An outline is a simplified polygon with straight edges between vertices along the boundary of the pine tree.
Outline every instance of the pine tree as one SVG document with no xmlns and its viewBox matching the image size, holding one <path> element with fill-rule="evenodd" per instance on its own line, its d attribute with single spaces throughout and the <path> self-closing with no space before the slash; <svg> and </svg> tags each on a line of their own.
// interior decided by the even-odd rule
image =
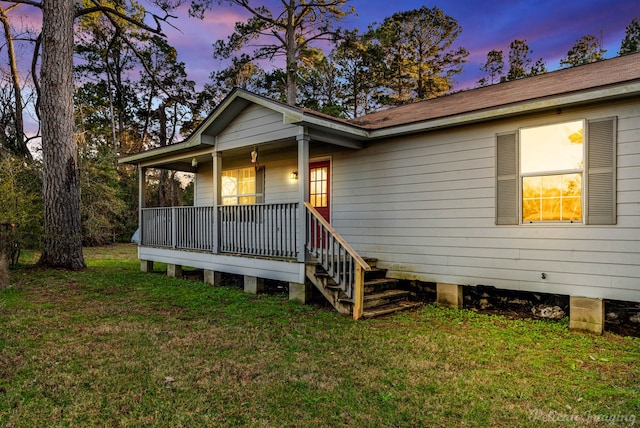
<svg viewBox="0 0 640 428">
<path fill-rule="evenodd" d="M 632 21 L 629 26 L 626 27 L 625 36 L 622 41 L 619 53 L 619 55 L 623 55 L 640 51 L 640 17 L 635 17 Z"/>
<path fill-rule="evenodd" d="M 560 65 L 566 67 L 572 67 L 586 64 L 602 60 L 604 59 L 604 54 L 606 50 L 602 48 L 600 41 L 593 35 L 586 35 L 577 40 L 571 49 L 567 52 L 567 56 L 560 60 Z"/>
<path fill-rule="evenodd" d="M 479 86 L 483 86 L 490 85 L 500 82 L 504 70 L 503 51 L 501 50 L 491 50 L 487 55 L 487 62 L 480 67 L 481 71 L 485 73 L 486 76 L 482 78 L 478 81 Z"/>
</svg>

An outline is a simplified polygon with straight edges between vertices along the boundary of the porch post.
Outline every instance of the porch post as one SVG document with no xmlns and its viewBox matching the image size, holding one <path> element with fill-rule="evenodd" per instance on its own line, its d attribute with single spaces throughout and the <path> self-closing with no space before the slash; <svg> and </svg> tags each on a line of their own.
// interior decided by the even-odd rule
<svg viewBox="0 0 640 428">
<path fill-rule="evenodd" d="M 300 262 L 305 262 L 306 251 L 305 247 L 306 243 L 306 209 L 303 203 L 309 201 L 308 173 L 309 157 L 309 149 L 310 137 L 305 127 L 299 127 L 297 138 L 298 148 L 298 213 L 297 222 L 296 239 L 298 254 L 297 260 Z"/>
<path fill-rule="evenodd" d="M 215 151 L 212 153 L 213 163 L 213 187 L 213 220 L 214 224 L 213 231 L 212 253 L 219 253 L 220 233 L 220 227 L 218 206 L 221 205 L 221 182 L 222 160 L 221 152 Z"/>
<path fill-rule="evenodd" d="M 146 175 L 146 168 L 138 164 L 138 175 L 139 199 L 139 226 L 140 234 L 139 238 L 140 240 L 139 245 L 143 245 L 143 238 L 144 234 L 143 227 L 143 216 L 142 211 L 146 206 L 146 202 L 145 198 L 146 192 L 145 193 Z"/>
<path fill-rule="evenodd" d="M 139 221 L 138 225 L 139 233 L 139 239 L 138 246 L 141 246 L 143 243 L 144 229 L 143 231 L 143 214 L 142 210 L 146 207 L 145 193 L 146 175 L 146 168 L 138 164 L 138 168 L 139 206 Z M 140 260 L 140 268 L 141 272 L 153 272 L 153 260 Z"/>
</svg>

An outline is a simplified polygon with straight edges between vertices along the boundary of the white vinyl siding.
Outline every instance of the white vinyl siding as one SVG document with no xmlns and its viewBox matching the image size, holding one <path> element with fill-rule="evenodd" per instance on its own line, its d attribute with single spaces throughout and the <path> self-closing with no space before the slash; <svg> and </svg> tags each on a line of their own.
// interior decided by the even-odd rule
<svg viewBox="0 0 640 428">
<path fill-rule="evenodd" d="M 511 119 L 371 143 L 368 148 L 359 151 L 335 153 L 333 157 L 332 225 L 363 256 L 378 257 L 380 266 L 389 269 L 389 276 L 402 279 L 474 285 L 491 285 L 500 288 L 623 300 L 640 301 L 640 132 L 640 104 L 629 101 L 614 104 L 568 109 L 563 113 L 566 121 L 587 119 L 587 135 L 591 123 L 603 117 L 617 116 L 617 145 L 612 161 L 617 160 L 616 179 L 617 224 L 548 224 L 519 225 L 518 192 L 510 191 L 511 203 L 507 211 L 502 211 L 497 200 L 498 183 L 513 179 L 517 183 L 517 169 L 497 168 L 498 152 L 506 152 L 498 148 L 496 135 L 513 135 L 502 140 L 514 146 L 504 154 L 516 167 L 517 139 L 513 131 L 524 127 L 540 126 L 559 119 L 552 113 Z"/>
<path fill-rule="evenodd" d="M 291 172 L 297 170 L 297 161 L 295 157 L 295 153 L 291 152 L 293 157 L 286 159 L 267 161 L 265 169 L 265 178 L 264 203 L 293 203 L 298 201 L 298 181 L 290 178 Z"/>
<path fill-rule="evenodd" d="M 195 175 L 194 204 L 196 206 L 211 206 L 213 202 L 213 176 L 212 163 L 203 163 L 198 166 L 198 170 Z"/>
<path fill-rule="evenodd" d="M 258 105 L 252 104 L 243 110 L 217 137 L 217 150 L 222 151 L 240 147 L 250 147 L 262 143 L 281 140 L 288 138 L 295 138 L 298 132 L 298 127 L 293 125 L 287 125 L 283 124 L 283 118 L 282 114 Z"/>
<path fill-rule="evenodd" d="M 262 163 L 258 175 L 258 198 L 257 203 L 289 203 L 297 201 L 298 193 L 298 181 L 290 178 L 291 171 L 297 170 L 296 158 L 291 158 L 279 160 L 273 160 L 269 159 Z M 211 164 L 200 164 L 196 177 L 195 200 L 197 206 L 210 206 L 213 202 L 213 174 Z"/>
</svg>

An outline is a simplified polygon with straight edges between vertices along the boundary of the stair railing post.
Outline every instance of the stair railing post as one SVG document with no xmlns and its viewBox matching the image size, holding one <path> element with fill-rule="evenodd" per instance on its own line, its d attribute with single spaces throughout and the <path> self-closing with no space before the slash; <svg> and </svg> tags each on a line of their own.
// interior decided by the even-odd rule
<svg viewBox="0 0 640 428">
<path fill-rule="evenodd" d="M 354 292 L 353 319 L 356 320 L 361 318 L 363 314 L 364 300 L 364 272 L 363 268 L 359 263 L 355 263 L 355 277 Z"/>
</svg>

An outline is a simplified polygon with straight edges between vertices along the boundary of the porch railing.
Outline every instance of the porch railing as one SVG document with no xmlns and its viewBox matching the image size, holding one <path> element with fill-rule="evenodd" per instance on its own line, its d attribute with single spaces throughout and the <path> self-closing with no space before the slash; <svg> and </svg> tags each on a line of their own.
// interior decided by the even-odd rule
<svg viewBox="0 0 640 428">
<path fill-rule="evenodd" d="M 324 269 L 331 277 L 345 294 L 353 300 L 353 318 L 357 320 L 363 315 L 364 297 L 364 271 L 372 270 L 368 264 L 332 227 L 318 212 L 312 205 L 305 201 L 306 213 L 306 248 L 308 252 Z"/>
<path fill-rule="evenodd" d="M 195 250 L 212 250 L 214 242 L 214 207 L 170 207 L 168 208 L 146 208 L 142 210 L 142 245 L 165 247 Z"/>
<path fill-rule="evenodd" d="M 214 207 L 192 207 L 146 208 L 142 209 L 142 245 L 192 250 L 211 251 L 217 246 L 220 252 L 283 258 L 296 258 L 298 253 L 296 245 L 297 203 L 243 205 L 229 206 L 218 206 L 218 226 L 214 222 Z M 216 231 L 218 237 L 216 242 Z"/>
<path fill-rule="evenodd" d="M 289 258 L 296 258 L 297 254 L 296 237 L 296 219 L 297 203 L 279 203 L 275 204 L 264 204 L 229 206 L 219 206 L 220 238 L 220 251 L 224 252 L 250 255 Z"/>
</svg>

